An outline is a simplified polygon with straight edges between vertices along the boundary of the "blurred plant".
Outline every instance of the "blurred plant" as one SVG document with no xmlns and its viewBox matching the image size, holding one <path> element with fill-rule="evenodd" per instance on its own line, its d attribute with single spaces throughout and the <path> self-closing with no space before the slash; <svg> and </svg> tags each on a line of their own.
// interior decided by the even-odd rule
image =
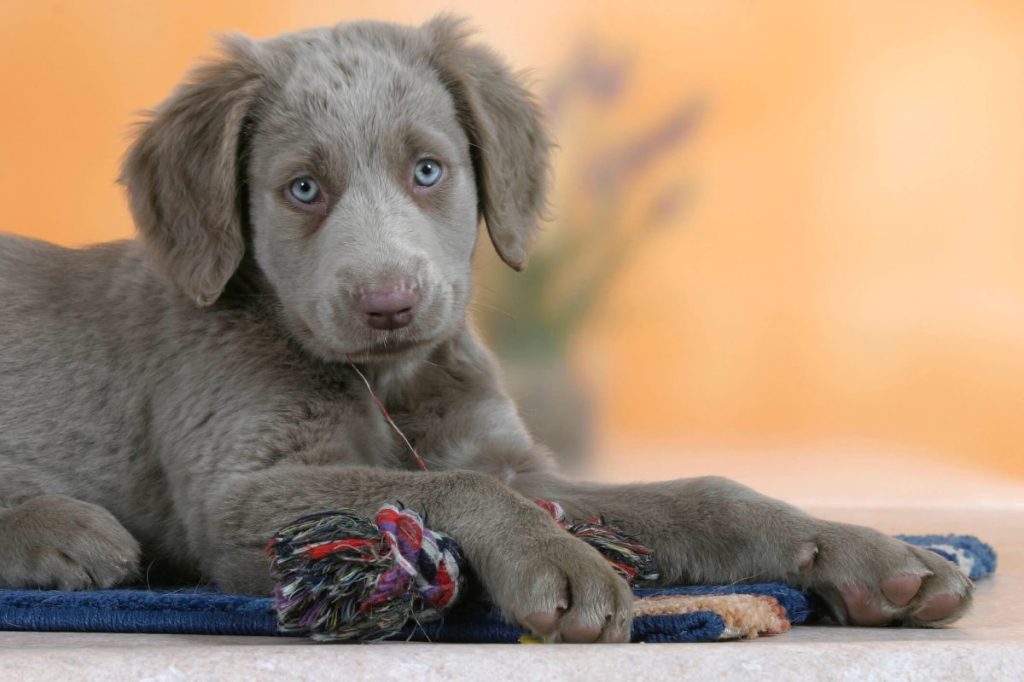
<svg viewBox="0 0 1024 682">
<path fill-rule="evenodd" d="M 482 331 L 501 359 L 509 389 L 534 437 L 549 447 L 566 469 L 581 469 L 591 445 L 593 414 L 591 394 L 566 357 L 571 339 L 605 295 L 615 276 L 657 230 L 677 223 L 692 194 L 685 183 L 671 184 L 656 191 L 632 224 L 640 195 L 637 182 L 646 171 L 690 140 L 704 113 L 702 101 L 691 97 L 677 103 L 661 121 L 625 140 L 596 150 L 591 128 L 623 98 L 630 80 L 626 60 L 609 58 L 592 45 L 584 45 L 542 96 L 550 124 L 570 149 L 587 150 L 577 158 L 564 158 L 558 184 L 558 221 L 546 226 L 523 273 L 514 273 L 501 265 L 485 269 L 474 305 Z"/>
<path fill-rule="evenodd" d="M 646 240 L 659 229 L 673 224 L 692 196 L 689 187 L 681 183 L 659 189 L 640 216 L 640 224 L 625 232 L 619 229 L 638 178 L 653 165 L 690 140 L 704 113 L 703 101 L 690 97 L 678 103 L 660 122 L 628 139 L 595 152 L 585 160 L 584 171 L 564 176 L 558 186 L 583 195 L 564 196 L 558 203 L 558 221 L 547 226 L 523 273 L 510 273 L 503 269 L 490 273 L 487 301 L 478 299 L 477 319 L 492 346 L 502 358 L 510 361 L 562 358 L 573 335 L 603 297 L 614 278 Z M 607 58 L 591 45 L 584 45 L 564 71 L 555 77 L 542 99 L 555 132 L 565 126 L 567 111 L 574 102 L 587 105 L 581 114 L 593 120 L 595 113 L 609 108 L 622 98 L 629 80 L 626 60 Z"/>
</svg>

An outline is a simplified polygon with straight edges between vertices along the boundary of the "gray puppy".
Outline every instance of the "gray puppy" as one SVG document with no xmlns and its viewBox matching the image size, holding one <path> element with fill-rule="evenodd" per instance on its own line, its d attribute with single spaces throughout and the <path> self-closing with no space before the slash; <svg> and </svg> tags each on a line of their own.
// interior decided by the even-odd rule
<svg viewBox="0 0 1024 682">
<path fill-rule="evenodd" d="M 145 122 L 124 163 L 123 176 L 141 239 L 72 250 L 16 237 L 0 238 L 0 587 L 104 588 L 137 577 L 142 557 L 240 592 L 266 592 L 271 585 L 263 547 L 275 529 L 308 512 L 346 507 L 367 515 L 394 499 L 429 515 L 432 526 L 457 538 L 485 589 L 510 618 L 538 633 L 573 642 L 626 640 L 631 618 L 631 592 L 595 550 L 561 530 L 530 498 L 556 499 L 575 518 L 599 513 L 655 548 L 665 584 L 781 580 L 821 595 L 841 623 L 934 626 L 958 619 L 970 603 L 971 583 L 943 559 L 867 528 L 822 521 L 724 479 L 710 478 L 632 485 L 579 484 L 562 479 L 524 428 L 501 384 L 497 368 L 466 319 L 472 254 L 481 217 L 502 260 L 521 269 L 544 202 L 549 146 L 535 101 L 498 57 L 469 41 L 459 22 L 444 16 L 416 29 L 371 22 L 348 24 L 255 42 L 239 37 L 225 41 L 223 57 L 198 68 Z M 421 473 L 347 359 L 360 368 L 431 469 Z"/>
</svg>

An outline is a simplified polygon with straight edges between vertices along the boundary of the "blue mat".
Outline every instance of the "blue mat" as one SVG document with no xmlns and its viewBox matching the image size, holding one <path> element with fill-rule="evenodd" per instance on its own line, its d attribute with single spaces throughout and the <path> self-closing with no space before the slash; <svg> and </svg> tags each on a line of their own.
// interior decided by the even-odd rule
<svg viewBox="0 0 1024 682">
<path fill-rule="evenodd" d="M 43 590 L 0 590 L 0 630 L 247 635 L 279 635 L 270 598 L 240 595 L 226 595 L 207 588 L 183 590 L 118 589 L 86 592 L 67 592 Z M 406 628 L 393 639 L 442 642 L 517 642 L 523 632 L 503 619 L 483 601 L 459 606 L 440 621 Z M 719 638 L 726 627 L 721 617 L 709 610 L 681 615 L 641 617 L 634 619 L 632 641 L 661 642 L 711 641 Z M 721 586 L 699 586 L 637 590 L 637 595 L 670 594 L 753 594 L 774 596 L 785 610 L 792 625 L 800 624 L 821 613 L 817 600 L 780 583 Z M 993 548 L 972 536 L 898 536 L 904 540 L 930 549 L 959 565 L 975 581 L 995 571 L 996 557 Z"/>
</svg>

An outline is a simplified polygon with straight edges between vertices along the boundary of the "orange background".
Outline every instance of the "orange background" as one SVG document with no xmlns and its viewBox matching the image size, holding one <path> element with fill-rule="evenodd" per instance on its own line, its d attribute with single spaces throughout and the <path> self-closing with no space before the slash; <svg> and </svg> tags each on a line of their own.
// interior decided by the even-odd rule
<svg viewBox="0 0 1024 682">
<path fill-rule="evenodd" d="M 560 2 L 525 0 L 509 3 L 372 2 L 49 2 L 6 0 L 0 7 L 0 200 L 3 230 L 75 245 L 131 235 L 132 229 L 121 191 L 113 184 L 135 112 L 158 102 L 197 58 L 211 52 L 214 34 L 232 29 L 261 36 L 365 16 L 417 24 L 445 7 L 471 17 L 484 39 L 544 83 L 587 41 L 627 57 L 632 66 L 629 92 L 597 125 L 598 134 L 613 139 L 652 124 L 682 97 L 697 93 L 708 101 L 708 115 L 688 148 L 659 162 L 637 189 L 639 196 L 678 176 L 698 188 L 691 209 L 641 248 L 574 343 L 573 359 L 595 392 L 599 413 L 598 471 L 611 476 L 689 472 L 679 453 L 714 452 L 709 470 L 763 472 L 776 468 L 798 474 L 813 463 L 834 478 L 868 467 L 881 480 L 891 465 L 909 476 L 934 466 L 952 486 L 968 470 L 992 482 L 1024 479 L 1024 6 L 1013 2 Z M 560 159 L 586 157 L 586 139 L 566 137 Z"/>
</svg>

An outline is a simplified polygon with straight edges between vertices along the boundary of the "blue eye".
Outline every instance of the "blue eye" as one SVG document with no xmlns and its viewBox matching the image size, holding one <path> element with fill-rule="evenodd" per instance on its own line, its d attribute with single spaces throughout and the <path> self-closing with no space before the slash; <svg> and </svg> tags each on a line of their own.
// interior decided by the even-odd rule
<svg viewBox="0 0 1024 682">
<path fill-rule="evenodd" d="M 291 185 L 289 189 L 292 196 L 298 201 L 305 204 L 310 204 L 316 201 L 320 196 L 321 191 L 319 185 L 312 178 L 304 177 L 295 180 Z"/>
<path fill-rule="evenodd" d="M 425 187 L 430 187 L 436 184 L 440 179 L 442 175 L 442 168 L 440 163 L 431 159 L 426 159 L 418 162 L 415 167 L 414 176 L 415 182 L 418 186 Z"/>
</svg>

